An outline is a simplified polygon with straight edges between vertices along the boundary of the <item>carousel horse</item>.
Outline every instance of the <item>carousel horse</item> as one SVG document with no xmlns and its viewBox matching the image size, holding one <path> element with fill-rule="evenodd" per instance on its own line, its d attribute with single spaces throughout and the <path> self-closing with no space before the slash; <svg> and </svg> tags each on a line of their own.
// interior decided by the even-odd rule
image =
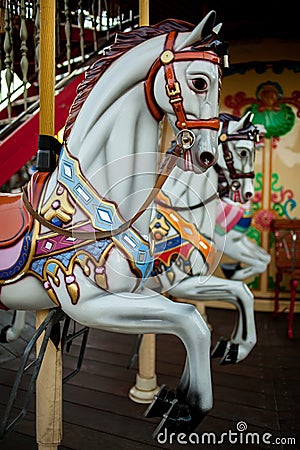
<svg viewBox="0 0 300 450">
<path fill-rule="evenodd" d="M 38 154 L 38 169 L 20 195 L 1 195 L 0 260 L 1 305 L 3 309 L 24 310 L 61 309 L 69 318 L 87 327 L 129 334 L 175 334 L 183 343 L 186 350 L 186 363 L 175 396 L 161 405 L 160 412 L 164 417 L 156 430 L 192 431 L 212 408 L 212 392 L 210 368 L 210 331 L 195 306 L 175 303 L 144 285 L 153 268 L 154 246 L 150 232 L 151 210 L 149 206 L 175 166 L 201 174 L 217 160 L 219 119 L 218 113 L 222 66 L 226 60 L 227 45 L 218 36 L 220 25 L 215 26 L 215 12 L 211 11 L 197 26 L 171 19 L 151 27 L 142 27 L 127 33 L 120 33 L 114 45 L 87 71 L 85 79 L 79 86 L 64 129 L 63 145 L 55 145 L 50 136 L 41 136 Z M 160 121 L 166 115 L 177 137 L 176 142 L 161 163 L 159 150 Z M 56 166 L 56 152 L 59 156 Z"/>
<path fill-rule="evenodd" d="M 215 232 L 215 240 L 217 249 L 221 251 L 230 258 L 236 261 L 232 263 L 222 263 L 221 267 L 226 277 L 232 280 L 238 280 L 242 281 L 248 278 L 264 273 L 271 260 L 271 256 L 261 247 L 247 237 L 247 233 L 251 225 L 252 217 L 252 212 L 251 201 L 242 204 L 233 202 L 228 198 L 224 197 L 218 205 Z"/>
<path fill-rule="evenodd" d="M 264 273 L 271 260 L 271 255 L 247 237 L 246 233 L 251 225 L 252 215 L 251 200 L 245 204 L 233 202 L 228 198 L 224 197 L 218 201 L 216 223 L 214 238 L 217 250 L 237 262 L 221 263 L 221 267 L 225 275 L 228 279 L 242 281 L 248 278 Z M 26 311 L 15 311 L 11 325 L 7 325 L 0 331 L 0 342 L 5 343 L 12 342 L 19 338 L 24 328 L 26 319 Z M 232 362 L 232 358 L 222 358 L 221 363 Z M 234 283 L 233 287 L 242 286 Z"/>
<path fill-rule="evenodd" d="M 254 153 L 259 132 L 258 127 L 252 124 L 248 113 L 241 118 L 227 114 L 220 114 L 219 157 L 217 163 L 203 175 L 198 176 L 189 172 L 181 173 L 176 169 L 174 170 L 155 200 L 156 209 L 150 226 L 156 242 L 155 249 L 155 260 L 152 276 L 147 282 L 148 286 L 161 292 L 168 292 L 169 296 L 196 301 L 221 300 L 234 304 L 238 311 L 238 321 L 231 338 L 227 340 L 221 339 L 213 351 L 212 356 L 221 358 L 221 365 L 239 362 L 247 356 L 256 343 L 256 332 L 254 316 L 254 302 L 253 295 L 245 283 L 215 277 L 212 274 L 217 265 L 214 237 L 218 206 L 220 202 L 219 195 L 228 195 L 234 205 L 239 205 L 244 202 L 248 202 L 254 192 L 253 182 L 254 176 Z M 224 184 L 218 189 L 220 175 Z M 199 204 L 199 192 L 202 199 Z"/>
</svg>

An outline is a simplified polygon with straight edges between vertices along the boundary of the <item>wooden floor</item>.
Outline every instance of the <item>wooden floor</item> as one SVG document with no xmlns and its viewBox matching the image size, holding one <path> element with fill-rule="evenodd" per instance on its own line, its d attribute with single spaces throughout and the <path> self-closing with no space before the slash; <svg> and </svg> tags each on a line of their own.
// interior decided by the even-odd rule
<svg viewBox="0 0 300 450">
<path fill-rule="evenodd" d="M 220 366 L 218 360 L 212 360 L 212 371 L 214 395 L 214 407 L 195 432 L 201 440 L 204 432 L 213 433 L 219 441 L 223 432 L 228 434 L 219 445 L 207 444 L 203 445 L 155 442 L 151 436 L 159 419 L 144 419 L 143 414 L 146 407 L 131 401 L 128 397 L 128 391 L 135 384 L 136 366 L 131 369 L 126 369 L 134 341 L 133 336 L 90 330 L 86 352 L 81 372 L 63 386 L 63 437 L 60 450 L 129 450 L 133 449 L 148 450 L 156 448 L 176 449 L 211 448 L 233 449 L 272 448 L 276 449 L 287 448 L 300 449 L 300 315 L 295 315 L 294 325 L 295 339 L 292 343 L 287 337 L 287 319 L 284 313 L 276 320 L 271 320 L 271 314 L 259 312 L 256 315 L 258 342 L 251 354 L 244 362 L 234 366 Z M 165 383 L 173 387 L 177 385 L 184 361 L 184 351 L 181 342 L 172 336 L 158 335 L 157 340 L 157 372 L 159 385 Z M 36 450 L 34 403 L 34 398 L 23 421 L 0 442 L 0 448 L 4 450 Z M 0 412 L 2 417 L 19 360 L 14 355 L 20 354 L 26 340 L 10 345 L 1 345 L 2 362 L 0 366 Z M 221 336 L 228 336 L 234 323 L 235 311 L 207 309 L 209 322 L 213 325 L 212 338 L 213 343 Z M 248 430 L 238 433 L 238 440 L 247 433 L 257 433 L 252 437 L 254 443 L 235 443 L 229 440 L 228 433 L 237 431 L 238 422 L 244 422 Z M 64 371 L 74 367 L 78 345 L 74 344 L 69 353 L 64 354 Z M 26 379 L 15 404 L 19 407 L 26 388 Z M 277 437 L 282 439 L 281 444 L 263 444 L 263 437 L 273 443 Z M 0 312 L 2 324 L 9 319 L 9 313 Z M 288 445 L 288 438 L 296 438 L 297 444 Z M 30 334 L 30 324 L 26 332 L 27 339 Z"/>
</svg>

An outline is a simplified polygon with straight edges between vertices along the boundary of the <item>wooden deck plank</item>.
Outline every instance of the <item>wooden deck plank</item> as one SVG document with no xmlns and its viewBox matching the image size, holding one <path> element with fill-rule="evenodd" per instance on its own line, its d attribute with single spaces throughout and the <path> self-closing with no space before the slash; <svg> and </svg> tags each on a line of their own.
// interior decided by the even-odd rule
<svg viewBox="0 0 300 450">
<path fill-rule="evenodd" d="M 220 366 L 218 360 L 212 360 L 212 371 L 214 395 L 214 407 L 196 431 L 200 435 L 205 432 L 214 432 L 220 436 L 230 430 L 236 430 L 237 422 L 244 421 L 247 425 L 248 431 L 257 433 L 261 436 L 266 432 L 270 432 L 273 436 L 296 437 L 300 440 L 299 413 L 300 396 L 299 369 L 300 332 L 297 338 L 300 322 L 300 315 L 295 314 L 295 342 L 289 341 L 286 336 L 286 317 L 280 316 L 278 320 L 272 321 L 269 313 L 256 313 L 258 341 L 251 354 L 246 360 L 234 366 Z M 145 419 L 143 415 L 146 405 L 137 405 L 128 398 L 128 391 L 135 382 L 136 362 L 132 369 L 126 369 L 134 341 L 134 336 L 90 330 L 86 352 L 80 373 L 63 386 L 63 440 L 59 450 L 90 450 L 102 448 L 106 450 L 121 450 L 165 448 L 175 450 L 182 448 L 178 443 L 160 445 L 151 438 L 159 419 Z M 184 361 L 185 351 L 181 343 L 175 336 L 157 335 L 157 374 L 160 385 L 165 382 L 174 388 L 178 382 Z M 20 448 L 24 450 L 37 448 L 35 443 L 34 406 L 34 399 L 25 418 L 4 440 L 0 441 L 0 448 L 6 450 Z M 235 312 L 231 310 L 216 310 L 212 308 L 208 310 L 209 320 L 213 323 L 212 346 L 221 335 L 229 336 L 235 320 Z M 3 412 L 18 364 L 18 360 L 10 358 L 0 366 L 0 413 Z M 72 345 L 70 353 L 64 354 L 64 371 L 70 370 L 75 365 L 79 347 L 79 341 Z M 26 375 L 15 407 L 19 409 L 29 379 Z M 209 445 L 210 448 L 232 449 L 233 444 L 225 443 L 217 446 Z M 249 446 L 241 444 L 238 448 L 269 448 L 261 443 Z M 185 448 L 192 450 L 196 445 L 186 444 Z"/>
</svg>

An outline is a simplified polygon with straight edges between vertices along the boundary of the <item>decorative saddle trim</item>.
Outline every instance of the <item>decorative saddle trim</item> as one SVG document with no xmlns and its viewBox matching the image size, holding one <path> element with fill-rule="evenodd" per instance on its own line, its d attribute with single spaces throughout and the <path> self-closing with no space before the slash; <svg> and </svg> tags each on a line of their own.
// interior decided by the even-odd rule
<svg viewBox="0 0 300 450">
<path fill-rule="evenodd" d="M 199 233 L 195 225 L 187 221 L 178 213 L 170 208 L 171 204 L 170 200 L 160 191 L 157 196 L 159 203 L 157 203 L 157 211 L 164 216 L 167 221 L 178 233 L 180 238 L 177 236 L 167 240 L 164 251 L 162 251 L 162 243 L 157 242 L 155 246 L 155 258 L 158 257 L 163 260 L 163 253 L 166 252 L 171 256 L 171 249 L 180 249 L 180 253 L 187 259 L 192 249 L 195 248 L 200 252 L 209 269 L 212 267 L 215 257 L 215 250 L 213 245 Z M 165 203 L 166 207 L 163 206 Z"/>
<path fill-rule="evenodd" d="M 21 194 L 8 194 L 0 197 L 1 213 L 4 219 L 1 221 L 0 244 L 1 265 L 0 266 L 0 284 L 12 282 L 24 275 L 30 263 L 32 255 L 32 250 L 31 246 L 33 225 L 33 220 L 23 204 Z M 28 193 L 33 205 L 37 206 L 45 181 L 49 174 L 36 172 L 33 175 L 27 187 Z"/>
<path fill-rule="evenodd" d="M 1 221 L 0 234 L 0 248 L 6 248 L 11 247 L 21 240 L 27 232 L 31 229 L 33 220 L 23 205 L 22 200 L 21 194 L 4 194 L 0 196 L 1 214 L 4 220 Z"/>
<path fill-rule="evenodd" d="M 82 175 L 78 161 L 70 155 L 64 146 L 60 156 L 60 162 L 58 168 L 58 182 L 62 184 L 68 191 L 77 205 L 83 210 L 96 230 L 107 231 L 120 228 L 125 222 L 114 203 L 103 198 L 100 198 L 98 194 Z M 151 253 L 149 243 L 136 231 L 131 227 L 123 232 L 111 238 L 117 247 L 127 254 L 126 255 L 134 271 L 138 271 L 138 275 L 142 278 L 147 278 L 152 267 L 154 258 Z"/>
<path fill-rule="evenodd" d="M 252 218 L 252 210 L 250 205 L 237 203 L 239 204 L 233 204 L 223 201 L 218 204 L 217 209 L 217 213 L 215 230 L 219 235 L 223 235 L 234 229 L 242 233 L 246 233 L 249 228 L 251 224 Z"/>
</svg>

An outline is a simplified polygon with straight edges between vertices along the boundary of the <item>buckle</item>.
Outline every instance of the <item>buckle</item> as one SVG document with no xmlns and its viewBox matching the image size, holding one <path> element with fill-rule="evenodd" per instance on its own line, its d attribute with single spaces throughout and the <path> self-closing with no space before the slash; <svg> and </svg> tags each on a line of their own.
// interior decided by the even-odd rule
<svg viewBox="0 0 300 450">
<path fill-rule="evenodd" d="M 174 82 L 174 87 L 170 87 L 167 83 L 166 87 L 167 95 L 170 97 L 174 97 L 172 96 L 179 95 L 181 93 L 180 86 L 178 82 Z"/>
</svg>

